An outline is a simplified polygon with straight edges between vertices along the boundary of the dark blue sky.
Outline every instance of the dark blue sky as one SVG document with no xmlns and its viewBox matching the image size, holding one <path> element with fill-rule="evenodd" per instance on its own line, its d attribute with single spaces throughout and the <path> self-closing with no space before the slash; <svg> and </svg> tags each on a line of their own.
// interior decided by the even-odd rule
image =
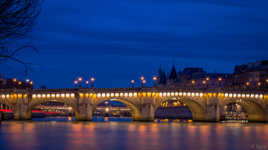
<svg viewBox="0 0 268 150">
<path fill-rule="evenodd" d="M 31 77 L 37 85 L 46 85 L 51 88 L 62 87 L 72 87 L 74 79 L 78 76 L 96 76 L 96 87 L 124 87 L 129 86 L 130 79 L 138 79 L 139 76 L 144 75 L 149 78 L 157 73 L 157 69 L 161 64 L 168 72 L 173 62 L 179 70 L 185 67 L 201 67 L 210 72 L 232 72 L 235 64 L 241 64 L 264 59 L 268 59 L 268 0 L 262 0 L 149 0 L 83 0 L 75 1 L 59 0 L 55 1 L 51 0 L 46 0 L 43 5 L 41 16 L 38 18 L 38 22 L 30 36 L 32 41 L 40 51 L 39 54 L 25 53 L 23 56 L 25 60 L 38 64 L 31 73 Z M 9 71 L 5 75 L 16 76 L 23 76 L 17 74 L 19 71 L 18 67 L 10 67 Z"/>
</svg>

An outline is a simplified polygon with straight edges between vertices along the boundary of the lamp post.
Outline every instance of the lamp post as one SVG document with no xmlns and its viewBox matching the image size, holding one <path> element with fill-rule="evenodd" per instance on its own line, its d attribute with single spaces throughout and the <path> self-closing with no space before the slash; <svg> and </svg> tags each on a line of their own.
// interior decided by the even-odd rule
<svg viewBox="0 0 268 150">
<path fill-rule="evenodd" d="M 146 80 L 144 80 L 146 79 L 142 80 L 142 86 L 143 88 L 146 83 Z"/>
<path fill-rule="evenodd" d="M 142 88 L 144 85 L 144 83 L 143 83 L 145 79 L 145 77 L 143 76 L 140 77 L 141 83 Z M 145 80 L 145 82 L 146 82 L 146 81 Z"/>
<path fill-rule="evenodd" d="M 25 81 L 27 82 L 25 83 L 29 83 L 30 81 L 31 80 L 27 78 Z"/>
<path fill-rule="evenodd" d="M 262 82 L 258 82 L 257 85 L 260 90 L 262 84 L 260 83 Z"/>
<path fill-rule="evenodd" d="M 91 84 L 92 82 L 91 88 L 94 88 L 95 78 L 93 77 L 90 78 Z"/>
<path fill-rule="evenodd" d="M 132 86 L 132 88 L 134 88 L 135 80 L 131 80 L 130 82 Z"/>
<path fill-rule="evenodd" d="M 196 81 L 194 80 L 191 81 L 192 87 L 193 89 L 194 87 L 194 86 L 196 83 Z"/>
<path fill-rule="evenodd" d="M 222 84 L 222 77 L 219 77 L 218 80 L 219 85 L 221 88 Z"/>
<path fill-rule="evenodd" d="M 88 89 L 89 82 L 88 79 L 86 82 L 85 80 L 85 83 Z"/>
<path fill-rule="evenodd" d="M 77 82 L 78 80 L 79 86 L 80 88 L 82 85 L 83 78 L 82 77 L 78 77 Z"/>
<path fill-rule="evenodd" d="M 247 83 L 246 81 L 246 88 L 249 88 L 250 84 L 249 80 Z"/>
<path fill-rule="evenodd" d="M 78 81 L 76 80 L 74 81 L 75 89 L 77 87 Z"/>
<path fill-rule="evenodd" d="M 34 82 L 32 81 L 29 82 L 30 86 L 34 87 L 32 86 L 34 86 Z"/>
<path fill-rule="evenodd" d="M 157 76 L 153 76 L 152 80 L 154 81 L 154 86 L 158 85 L 157 84 L 158 79 Z"/>
<path fill-rule="evenodd" d="M 206 88 L 207 81 L 205 80 L 203 80 L 202 83 L 205 88 Z"/>
<path fill-rule="evenodd" d="M 15 78 L 12 79 L 13 82 L 17 82 L 17 79 Z"/>
</svg>

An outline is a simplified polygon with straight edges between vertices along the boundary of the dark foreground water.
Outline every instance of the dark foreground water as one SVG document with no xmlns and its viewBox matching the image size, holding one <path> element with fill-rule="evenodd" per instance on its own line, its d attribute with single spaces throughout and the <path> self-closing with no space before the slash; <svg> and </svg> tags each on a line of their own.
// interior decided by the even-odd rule
<svg viewBox="0 0 268 150">
<path fill-rule="evenodd" d="M 70 121 L 66 118 L 45 119 L 35 119 L 34 121 L 24 122 L 19 122 L 11 121 L 3 122 L 0 126 L 0 150 L 64 150 L 129 150 L 207 150 L 251 150 L 255 149 L 260 150 L 268 150 L 268 124 L 259 124 L 223 123 L 205 123 L 159 122 L 148 123 L 132 122 L 121 122 L 122 120 L 118 122 L 102 122 L 102 119 L 96 119 L 100 122 L 78 122 Z M 130 121 L 126 119 L 122 121 Z"/>
</svg>

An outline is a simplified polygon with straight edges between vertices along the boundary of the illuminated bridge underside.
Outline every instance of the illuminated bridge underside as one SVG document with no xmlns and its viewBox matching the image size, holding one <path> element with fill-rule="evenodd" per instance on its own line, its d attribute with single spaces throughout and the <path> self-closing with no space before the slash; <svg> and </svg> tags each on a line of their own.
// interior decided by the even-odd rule
<svg viewBox="0 0 268 150">
<path fill-rule="evenodd" d="M 162 102 L 169 100 L 179 100 L 186 104 L 192 112 L 193 120 L 198 121 L 220 121 L 224 116 L 224 106 L 233 102 L 241 104 L 245 109 L 248 115 L 248 120 L 256 122 L 268 122 L 268 93 L 256 93 L 234 92 L 211 92 L 191 91 L 179 89 L 172 89 L 140 88 L 114 88 L 98 89 L 86 88 L 84 89 L 58 89 L 36 90 L 14 90 L 8 91 L 4 90 L 0 90 L 0 103 L 11 107 L 14 113 L 15 119 L 20 120 L 24 120 L 31 119 L 31 113 L 33 108 L 39 104 L 48 101 L 56 101 L 65 103 L 73 108 L 77 120 L 81 120 L 87 121 L 91 120 L 93 112 L 99 104 L 106 100 L 110 100 L 110 99 L 119 101 L 127 105 L 130 109 L 134 120 L 139 121 L 153 121 L 155 112 Z"/>
</svg>

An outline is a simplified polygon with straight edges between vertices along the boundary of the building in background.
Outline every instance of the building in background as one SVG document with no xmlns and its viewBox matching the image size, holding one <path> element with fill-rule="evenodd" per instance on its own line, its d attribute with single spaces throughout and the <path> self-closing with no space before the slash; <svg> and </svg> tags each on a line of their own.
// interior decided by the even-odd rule
<svg viewBox="0 0 268 150">
<path fill-rule="evenodd" d="M 268 89 L 268 60 L 258 62 L 235 66 L 234 73 L 208 73 L 201 68 L 196 67 L 184 68 L 181 72 L 177 72 L 174 64 L 171 69 L 170 73 L 166 73 L 160 66 L 158 78 L 158 82 L 157 87 L 173 87 L 206 88 L 226 88 L 249 89 Z"/>
<path fill-rule="evenodd" d="M 26 81 L 25 82 L 20 80 L 16 78 L 10 78 L 12 79 L 2 77 L 1 75 L 0 77 L 0 89 L 24 89 L 31 88 L 32 90 L 33 86 L 33 82 L 29 80 L 28 82 L 28 80 Z"/>
<path fill-rule="evenodd" d="M 251 63 L 240 65 L 235 66 L 234 73 L 233 82 L 233 86 L 243 88 L 267 88 L 268 86 L 268 60 L 263 60 L 265 61 L 254 62 L 256 63 Z"/>
</svg>

